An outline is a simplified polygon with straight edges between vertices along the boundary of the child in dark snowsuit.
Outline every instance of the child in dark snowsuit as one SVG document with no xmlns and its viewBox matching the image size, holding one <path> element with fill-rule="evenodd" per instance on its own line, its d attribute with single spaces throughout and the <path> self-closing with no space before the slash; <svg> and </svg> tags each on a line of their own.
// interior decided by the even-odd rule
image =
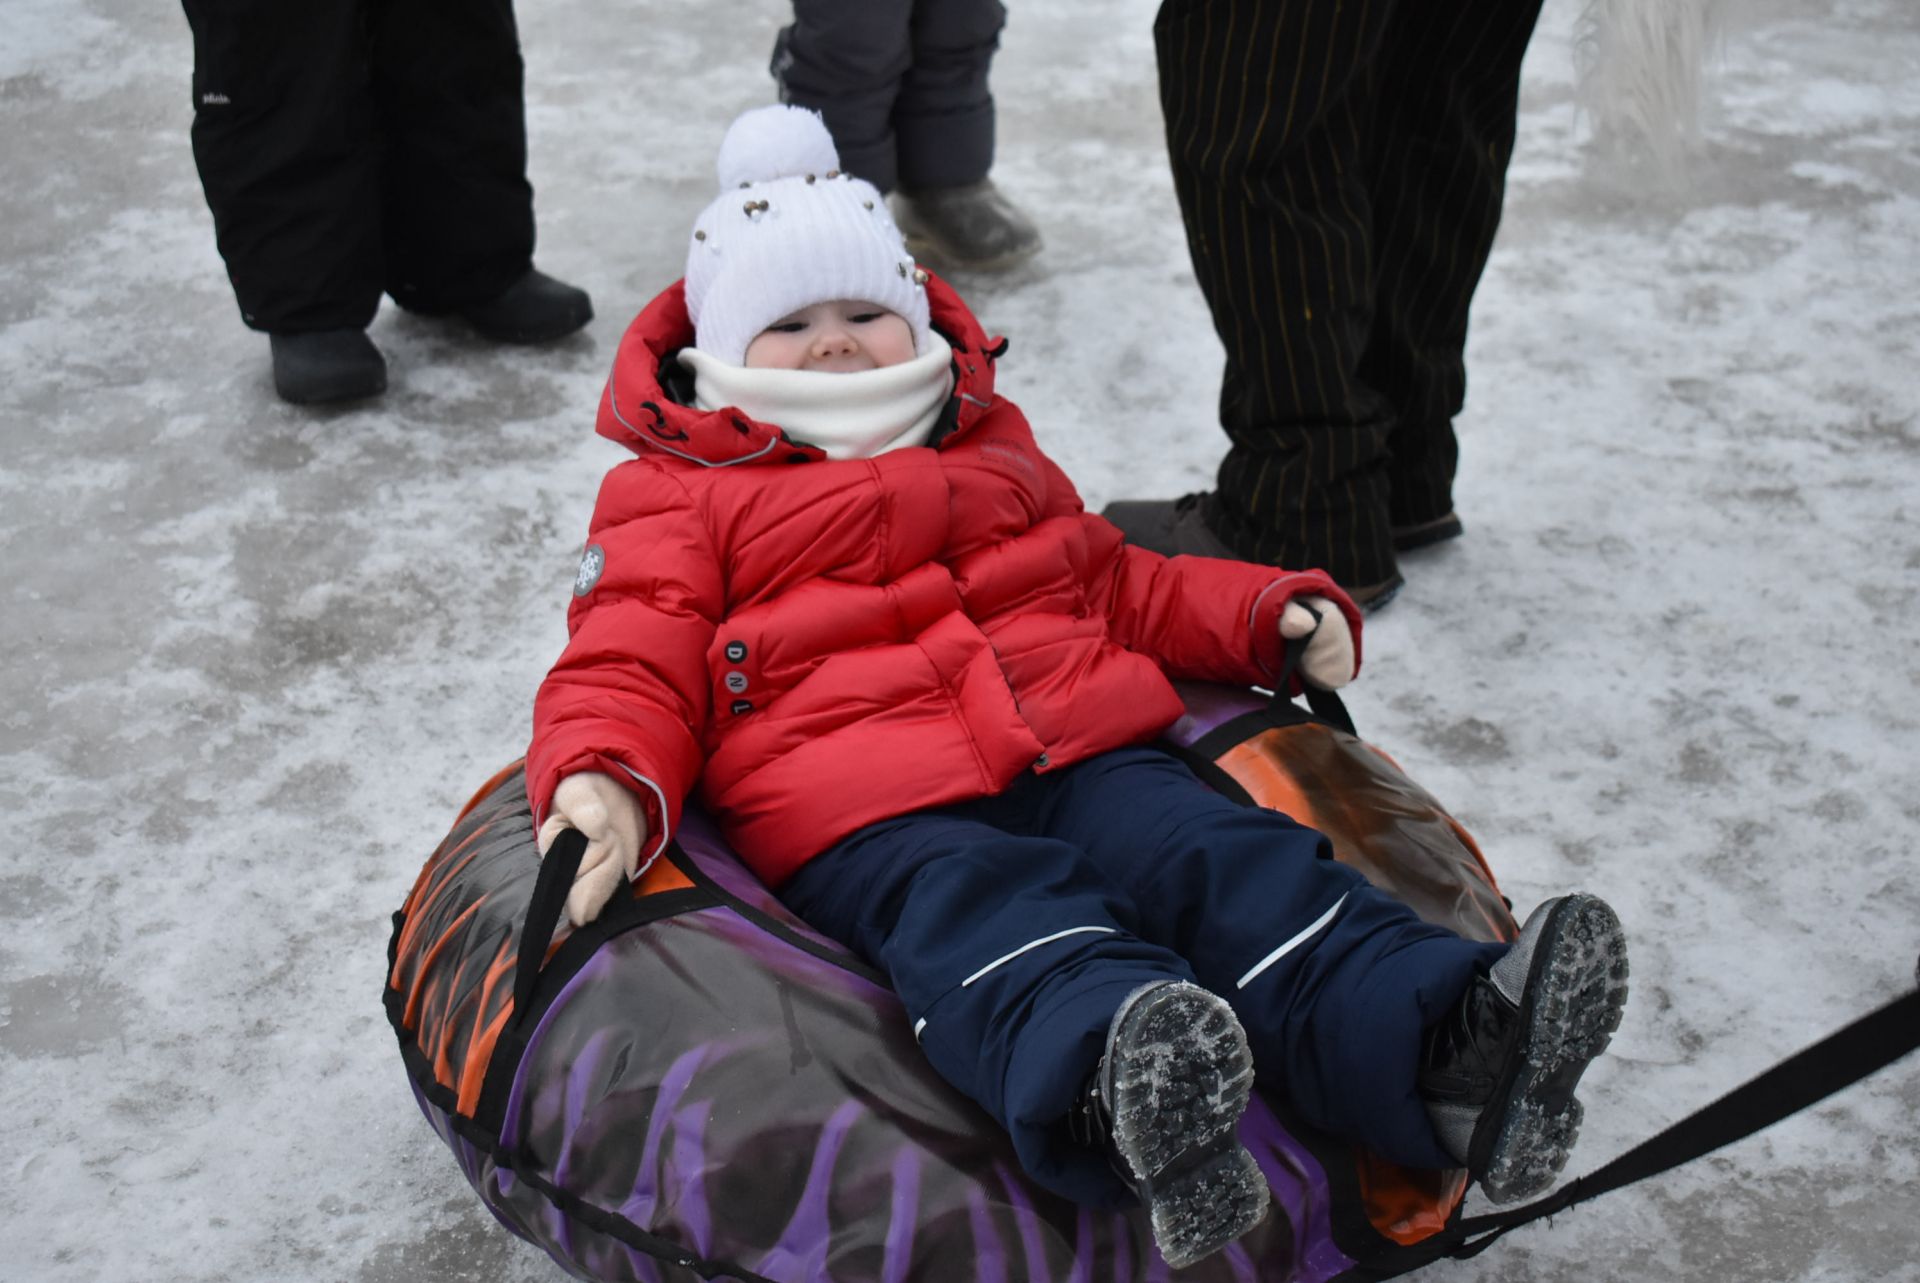
<svg viewBox="0 0 1920 1283">
<path fill-rule="evenodd" d="M 1274 812 L 1231 804 L 1150 743 L 1183 712 L 1168 675 L 1246 684 L 1274 681 L 1285 638 L 1305 638 L 1304 680 L 1332 689 L 1359 666 L 1359 615 L 1324 574 L 1140 551 L 1083 506 L 1014 406 L 994 393 L 996 344 L 948 288 L 913 265 L 875 189 L 844 174 L 817 116 L 779 106 L 737 120 L 719 153 L 720 195 L 695 222 L 685 279 L 644 310 L 622 341 L 598 429 L 635 451 L 603 484 L 570 613 L 571 642 L 541 688 L 526 772 L 543 849 L 567 826 L 590 840 L 567 908 L 580 923 L 661 850 L 694 788 L 742 858 L 797 913 L 889 974 L 931 1064 L 1003 1123 L 1035 1179 L 1089 1205 L 1145 1201 L 1163 1254 L 1176 1265 L 1199 1259 L 1252 1227 L 1267 1208 L 1266 1183 L 1235 1134 L 1255 1073 L 1310 1120 L 1408 1165 L 1469 1167 L 1496 1199 L 1540 1190 L 1564 1164 L 1580 1114 L 1571 1087 L 1618 1022 L 1626 964 L 1618 921 L 1598 899 L 1571 895 L 1541 907 L 1514 946 L 1473 943 L 1430 925 L 1331 858 L 1324 838 Z"/>
</svg>

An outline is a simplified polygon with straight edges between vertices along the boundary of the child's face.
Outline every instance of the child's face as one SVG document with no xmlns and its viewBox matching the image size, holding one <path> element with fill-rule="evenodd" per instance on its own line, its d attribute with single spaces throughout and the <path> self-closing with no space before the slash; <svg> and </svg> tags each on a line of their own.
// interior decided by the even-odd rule
<svg viewBox="0 0 1920 1283">
<path fill-rule="evenodd" d="M 757 335 L 745 350 L 744 363 L 747 368 L 810 370 L 826 372 L 854 372 L 896 365 L 913 359 L 916 354 L 911 326 L 901 315 L 868 301 L 838 300 L 814 304 L 781 318 Z"/>
</svg>

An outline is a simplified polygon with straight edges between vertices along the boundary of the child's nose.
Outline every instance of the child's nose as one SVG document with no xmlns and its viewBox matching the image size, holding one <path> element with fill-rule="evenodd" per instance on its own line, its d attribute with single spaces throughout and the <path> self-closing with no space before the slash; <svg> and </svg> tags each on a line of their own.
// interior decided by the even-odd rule
<svg viewBox="0 0 1920 1283">
<path fill-rule="evenodd" d="M 816 336 L 815 349 L 816 354 L 821 356 L 849 354 L 856 350 L 856 345 L 850 333 L 844 326 L 836 325 L 822 326 Z"/>
</svg>

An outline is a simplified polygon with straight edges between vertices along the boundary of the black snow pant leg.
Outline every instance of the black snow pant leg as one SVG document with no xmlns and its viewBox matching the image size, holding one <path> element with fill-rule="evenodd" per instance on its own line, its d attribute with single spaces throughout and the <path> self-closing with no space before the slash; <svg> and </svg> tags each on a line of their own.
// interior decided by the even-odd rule
<svg viewBox="0 0 1920 1283">
<path fill-rule="evenodd" d="M 403 307 L 428 314 L 451 311 L 495 298 L 531 268 L 535 237 L 532 190 L 527 178 L 522 62 L 511 0 L 374 0 L 372 75 L 385 141 L 380 196 L 386 247 L 385 288 Z"/>
<path fill-rule="evenodd" d="M 843 168 L 886 192 L 898 183 L 894 106 L 913 56 L 910 35 L 914 7 L 910 0 L 794 0 L 794 22 L 780 32 L 771 65 L 783 102 L 820 112 L 832 136 Z"/>
<path fill-rule="evenodd" d="M 1391 33 L 1381 63 L 1383 91 L 1370 140 L 1368 179 L 1372 197 L 1377 309 L 1373 334 L 1358 367 L 1360 380 L 1382 391 L 1397 412 L 1389 444 L 1390 516 L 1392 526 L 1417 525 L 1450 513 L 1459 450 L 1452 422 L 1465 402 L 1464 356 L 1470 302 L 1486 265 L 1502 212 L 1506 169 L 1514 147 L 1521 65 L 1541 8 L 1541 0 L 1489 0 L 1479 4 L 1406 11 Z"/>
<path fill-rule="evenodd" d="M 1380 582 L 1395 570 L 1388 525 L 1387 446 L 1394 410 L 1382 393 L 1355 376 L 1375 318 L 1372 214 L 1364 164 L 1378 58 L 1401 6 L 1394 0 L 1311 0 L 1278 6 L 1258 0 L 1164 0 L 1154 30 L 1169 156 L 1195 270 L 1226 353 L 1219 417 L 1231 444 L 1218 476 L 1218 531 L 1249 559 L 1292 567 L 1323 567 L 1350 588 Z"/>
<path fill-rule="evenodd" d="M 366 326 L 376 312 L 383 283 L 379 188 L 380 157 L 368 58 L 367 10 L 360 0 L 321 0 L 292 4 L 266 0 L 183 0 L 194 41 L 192 148 L 222 253 L 243 319 L 254 329 L 286 333 Z"/>
<path fill-rule="evenodd" d="M 993 166 L 996 112 L 989 86 L 990 68 L 1007 15 L 999 0 L 920 0 L 914 5 L 911 31 L 912 59 L 893 107 L 900 185 L 909 189 L 964 186 L 984 180 Z"/>
</svg>

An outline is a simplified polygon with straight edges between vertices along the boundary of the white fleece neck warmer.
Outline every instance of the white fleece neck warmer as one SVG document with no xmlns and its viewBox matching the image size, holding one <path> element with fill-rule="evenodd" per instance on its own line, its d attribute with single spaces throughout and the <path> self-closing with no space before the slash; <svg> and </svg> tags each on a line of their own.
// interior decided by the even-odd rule
<svg viewBox="0 0 1920 1283">
<path fill-rule="evenodd" d="M 935 333 L 927 350 L 909 362 L 855 373 L 740 368 L 694 348 L 682 349 L 677 358 L 695 374 L 695 408 L 706 412 L 734 406 L 756 420 L 781 426 L 793 440 L 820 448 L 833 460 L 870 458 L 893 449 L 924 444 L 948 399 L 952 388 L 951 347 Z"/>
</svg>

